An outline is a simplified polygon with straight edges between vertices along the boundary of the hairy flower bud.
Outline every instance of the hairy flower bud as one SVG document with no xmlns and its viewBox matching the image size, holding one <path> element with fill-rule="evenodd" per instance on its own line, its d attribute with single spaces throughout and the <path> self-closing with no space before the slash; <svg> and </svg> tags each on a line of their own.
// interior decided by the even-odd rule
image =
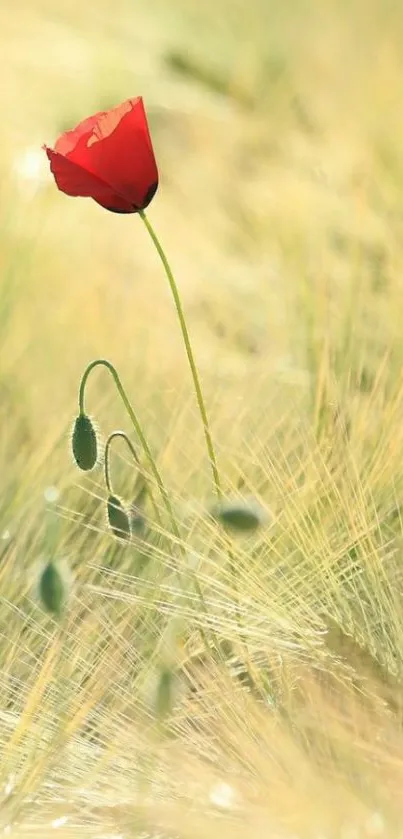
<svg viewBox="0 0 403 839">
<path fill-rule="evenodd" d="M 245 533 L 254 531 L 259 527 L 266 522 L 267 518 L 263 509 L 253 500 L 246 501 L 241 499 L 223 501 L 214 508 L 212 515 L 225 527 L 232 530 Z"/>
<path fill-rule="evenodd" d="M 91 471 L 95 466 L 97 461 L 98 453 L 97 437 L 94 425 L 91 419 L 85 413 L 80 413 L 75 420 L 72 435 L 72 450 L 74 459 L 78 467 L 84 471 Z"/>
<path fill-rule="evenodd" d="M 109 495 L 107 502 L 107 516 L 109 525 L 114 535 L 123 539 L 129 539 L 131 535 L 131 529 L 129 516 L 121 500 L 116 495 Z"/>
<path fill-rule="evenodd" d="M 66 602 L 68 593 L 68 587 L 63 575 L 56 564 L 51 561 L 45 567 L 40 577 L 39 584 L 39 595 L 42 606 L 48 612 L 53 614 L 58 617 L 62 614 L 63 608 Z"/>
</svg>

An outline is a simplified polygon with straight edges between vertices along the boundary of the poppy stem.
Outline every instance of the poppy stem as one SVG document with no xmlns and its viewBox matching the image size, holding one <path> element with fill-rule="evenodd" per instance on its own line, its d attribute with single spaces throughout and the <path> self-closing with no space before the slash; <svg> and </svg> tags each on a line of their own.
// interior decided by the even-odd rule
<svg viewBox="0 0 403 839">
<path fill-rule="evenodd" d="M 202 421 L 207 449 L 217 496 L 221 499 L 222 495 L 221 484 L 214 447 L 209 424 L 199 376 L 194 356 L 184 313 L 178 288 L 171 268 L 165 253 L 159 240 L 144 210 L 140 210 L 139 214 L 153 242 L 164 268 L 170 287 L 179 321 L 186 352 L 193 380 L 199 410 Z"/>
<path fill-rule="evenodd" d="M 141 468 L 140 461 L 135 448 L 125 432 L 121 431 L 113 431 L 108 437 L 105 444 L 104 453 L 104 474 L 106 487 L 110 495 L 113 494 L 112 489 L 112 485 L 110 475 L 109 451 L 112 441 L 117 438 L 123 439 L 127 445 L 140 472 Z"/>
<path fill-rule="evenodd" d="M 133 444 L 124 431 L 113 431 L 108 437 L 105 444 L 104 455 L 104 475 L 106 487 L 109 494 L 113 496 L 112 484 L 110 472 L 110 449 L 112 441 L 117 438 L 121 438 L 127 445 L 137 466 L 141 480 L 145 486 L 146 491 L 149 495 L 153 506 L 157 521 L 160 521 L 159 511 L 153 496 L 150 490 L 145 477 L 142 471 L 141 463 L 136 450 Z M 136 494 L 136 499 L 138 496 L 138 491 Z"/>
<path fill-rule="evenodd" d="M 154 244 L 162 263 L 169 283 L 180 325 L 196 394 L 200 415 L 202 420 L 206 444 L 213 476 L 213 480 L 217 497 L 220 501 L 223 495 L 216 457 L 197 367 L 194 356 L 179 292 L 173 273 L 163 248 L 145 212 L 141 210 L 139 214 Z M 230 544 L 227 549 L 234 586 L 236 617 L 241 640 L 246 651 L 246 670 L 249 676 L 251 684 L 255 684 L 250 667 L 249 656 L 246 643 L 242 641 L 244 634 L 241 614 L 239 604 L 238 576 L 234 554 Z"/>
</svg>

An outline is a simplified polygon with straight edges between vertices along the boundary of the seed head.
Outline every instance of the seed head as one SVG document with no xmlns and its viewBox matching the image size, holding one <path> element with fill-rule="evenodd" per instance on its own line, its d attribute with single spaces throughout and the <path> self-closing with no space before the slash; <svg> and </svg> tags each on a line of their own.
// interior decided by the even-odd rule
<svg viewBox="0 0 403 839">
<path fill-rule="evenodd" d="M 93 469 L 97 463 L 98 451 L 97 437 L 94 425 L 90 417 L 83 413 L 80 413 L 75 420 L 72 435 L 72 450 L 74 459 L 80 470 L 89 471 Z"/>
</svg>

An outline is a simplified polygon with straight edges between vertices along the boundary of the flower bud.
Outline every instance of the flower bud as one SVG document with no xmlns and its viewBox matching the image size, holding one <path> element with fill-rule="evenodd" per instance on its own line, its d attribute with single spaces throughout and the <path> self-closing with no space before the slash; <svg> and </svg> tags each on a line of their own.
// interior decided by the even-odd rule
<svg viewBox="0 0 403 839">
<path fill-rule="evenodd" d="M 212 515 L 225 527 L 231 530 L 241 532 L 252 532 L 265 523 L 267 518 L 263 509 L 253 500 L 247 501 L 241 500 L 231 500 L 223 501 L 214 508 Z"/>
<path fill-rule="evenodd" d="M 109 495 L 107 502 L 107 513 L 108 523 L 112 531 L 115 536 L 124 539 L 129 539 L 131 535 L 131 529 L 129 516 L 121 500 L 116 495 Z"/>
<path fill-rule="evenodd" d="M 66 582 L 62 574 L 57 566 L 54 562 L 50 561 L 46 566 L 42 572 L 39 583 L 39 595 L 42 606 L 48 612 L 60 617 L 67 598 L 68 591 Z"/>
<path fill-rule="evenodd" d="M 176 674 L 173 669 L 168 666 L 164 665 L 158 671 L 154 699 L 154 712 L 157 719 L 161 722 L 165 721 L 172 713 L 173 707 L 177 698 L 178 689 Z"/>
<path fill-rule="evenodd" d="M 93 422 L 86 414 L 80 413 L 77 417 L 74 424 L 72 438 L 72 450 L 74 459 L 78 467 L 84 471 L 90 471 L 95 467 L 98 455 L 97 436 Z"/>
</svg>

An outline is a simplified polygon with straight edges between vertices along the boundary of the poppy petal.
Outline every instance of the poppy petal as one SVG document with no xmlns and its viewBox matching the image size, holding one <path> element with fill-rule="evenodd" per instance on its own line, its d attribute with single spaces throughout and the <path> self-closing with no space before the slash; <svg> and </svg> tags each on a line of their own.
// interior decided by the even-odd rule
<svg viewBox="0 0 403 839">
<path fill-rule="evenodd" d="M 113 208 L 117 211 L 124 212 L 134 212 L 136 208 L 123 197 L 115 193 L 111 187 L 98 177 L 71 160 L 49 148 L 44 147 L 50 163 L 50 167 L 58 188 L 66 194 L 72 196 L 91 197 L 106 208 Z"/>
<path fill-rule="evenodd" d="M 70 157 L 88 171 L 101 177 L 104 182 L 108 183 L 113 191 L 125 198 L 129 205 L 142 209 L 147 205 L 146 199 L 152 188 L 154 195 L 158 184 L 158 173 L 142 98 L 130 100 L 100 116 L 94 125 L 90 138 L 82 136 Z"/>
<path fill-rule="evenodd" d="M 116 129 L 124 116 L 130 113 L 133 108 L 138 107 L 140 100 L 139 98 L 134 100 L 127 100 L 119 105 L 105 112 L 101 112 L 96 115 L 97 117 L 93 124 L 93 130 L 92 132 L 95 140 L 104 140 L 112 134 Z"/>
<path fill-rule="evenodd" d="M 44 147 L 50 162 L 51 169 L 59 189 L 69 195 L 90 197 L 106 209 L 120 213 L 138 212 L 148 206 L 158 187 L 158 172 L 142 97 L 127 100 L 120 105 L 107 111 L 101 111 L 82 121 L 72 130 L 64 133 L 57 141 L 54 149 Z"/>
<path fill-rule="evenodd" d="M 99 119 L 103 116 L 105 112 L 101 111 L 80 122 L 75 128 L 65 132 L 58 139 L 55 144 L 54 150 L 59 153 L 66 156 L 70 156 L 74 154 L 74 150 L 79 140 L 86 135 L 87 137 L 91 136 L 93 129 Z"/>
</svg>

